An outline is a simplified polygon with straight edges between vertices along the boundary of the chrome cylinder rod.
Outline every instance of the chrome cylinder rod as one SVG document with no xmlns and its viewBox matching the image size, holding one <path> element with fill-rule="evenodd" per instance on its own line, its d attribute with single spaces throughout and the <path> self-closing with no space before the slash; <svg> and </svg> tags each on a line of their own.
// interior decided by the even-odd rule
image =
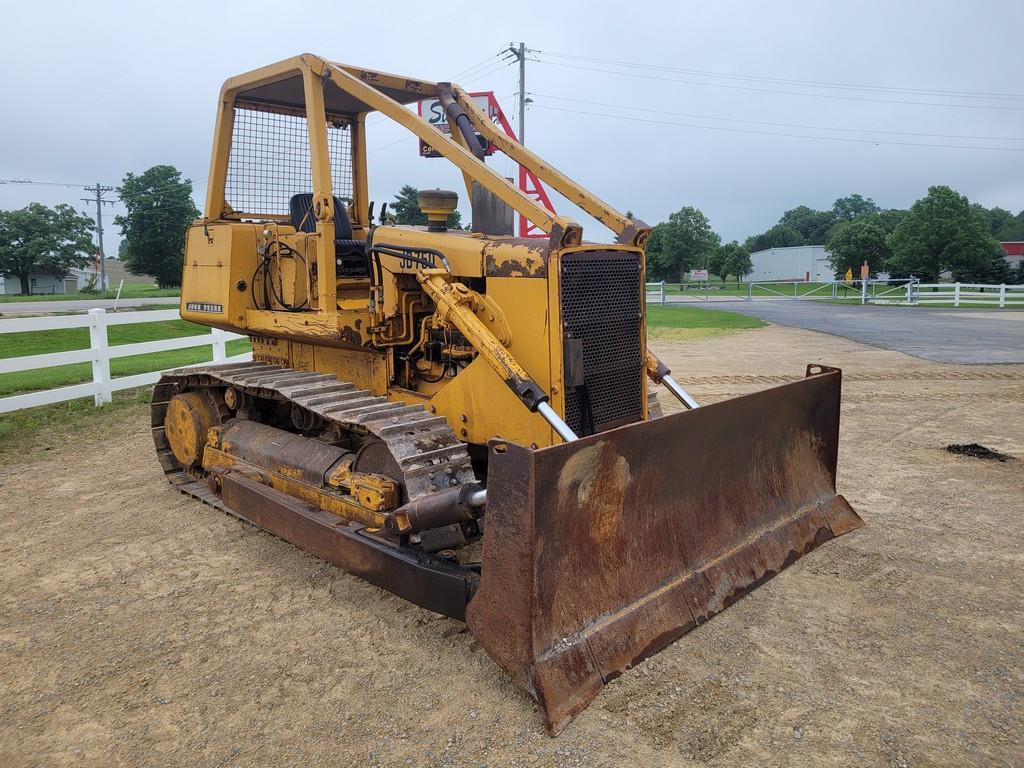
<svg viewBox="0 0 1024 768">
<path fill-rule="evenodd" d="M 673 395 L 685 405 L 689 409 L 696 409 L 700 405 L 688 394 L 684 388 L 669 375 L 666 374 L 661 377 L 661 383 L 665 385 Z"/>
<path fill-rule="evenodd" d="M 487 489 L 480 489 L 472 492 L 467 499 L 467 503 L 472 507 L 476 508 L 485 506 L 487 498 Z"/>
<path fill-rule="evenodd" d="M 555 412 L 547 402 L 541 402 L 537 407 L 537 411 L 559 435 L 565 442 L 577 441 L 578 437 L 572 430 Z"/>
</svg>

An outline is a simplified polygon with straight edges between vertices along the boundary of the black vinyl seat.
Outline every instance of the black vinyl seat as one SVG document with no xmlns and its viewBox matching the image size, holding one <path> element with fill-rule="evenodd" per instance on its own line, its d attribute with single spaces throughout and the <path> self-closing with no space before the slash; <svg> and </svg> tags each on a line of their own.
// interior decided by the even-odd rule
<svg viewBox="0 0 1024 768">
<path fill-rule="evenodd" d="M 348 277 L 366 277 L 370 274 L 369 263 L 365 250 L 366 241 L 352 239 L 353 232 L 346 207 L 339 198 L 334 197 L 335 252 L 338 275 Z M 313 197 L 312 193 L 302 193 L 291 196 L 289 204 L 290 221 L 297 231 L 310 233 L 316 230 L 316 221 L 311 209 Z"/>
</svg>

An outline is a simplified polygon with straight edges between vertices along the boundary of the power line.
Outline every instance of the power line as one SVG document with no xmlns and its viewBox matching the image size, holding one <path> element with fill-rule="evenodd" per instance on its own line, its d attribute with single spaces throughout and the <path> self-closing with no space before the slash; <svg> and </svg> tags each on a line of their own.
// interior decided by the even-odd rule
<svg viewBox="0 0 1024 768">
<path fill-rule="evenodd" d="M 27 185 L 50 186 L 55 186 L 73 188 L 79 188 L 86 189 L 88 185 L 79 183 L 59 182 L 50 182 L 36 181 L 29 179 L 0 179 L 0 185 Z"/>
<path fill-rule="evenodd" d="M 1024 137 L 979 136 L 952 134 L 940 134 L 861 128 L 849 128 L 740 119 L 719 116 L 677 112 L 619 104 L 614 104 L 532 92 L 531 95 L 550 99 L 620 109 L 683 117 L 779 127 L 859 133 L 875 133 L 889 135 L 972 140 L 1018 141 L 1024 141 Z"/>
<path fill-rule="evenodd" d="M 839 100 L 922 106 L 987 110 L 1014 111 L 1024 110 L 1024 106 L 1007 106 L 945 103 L 890 99 L 811 93 L 754 87 L 721 83 L 704 82 L 657 76 L 653 74 L 620 71 L 538 59 L 539 63 L 552 66 L 576 69 L 641 79 L 737 90 Z"/>
<path fill-rule="evenodd" d="M 864 139 L 845 137 L 821 136 L 775 132 L 719 126 L 710 126 L 611 114 L 570 109 L 538 104 L 533 105 L 539 108 L 556 111 L 654 124 L 748 134 L 773 136 L 850 143 L 940 148 L 1020 152 L 1024 152 L 1024 148 L 976 146 L 970 145 L 956 145 Z"/>
<path fill-rule="evenodd" d="M 0 179 L 0 185 L 22 185 L 53 186 L 88 189 L 89 185 L 81 183 L 36 181 L 29 179 Z M 208 177 L 194 180 L 186 177 L 179 182 L 175 182 L 151 189 L 151 192 L 161 191 L 186 182 L 191 183 L 194 187 L 203 185 L 207 181 Z M 104 185 L 114 189 L 120 189 L 115 185 Z"/>
<path fill-rule="evenodd" d="M 775 83 L 847 90 L 875 91 L 961 98 L 1012 100 L 1024 100 L 1024 94 L 1013 94 L 997 92 L 945 90 L 833 82 L 782 78 L 756 75 L 729 73 L 681 68 L 668 66 L 614 60 L 545 51 L 539 52 L 547 56 L 619 66 L 660 71 L 676 72 L 682 74 L 770 83 Z"/>
<path fill-rule="evenodd" d="M 486 68 L 494 64 L 494 59 L 500 55 L 500 53 L 489 56 L 477 64 L 453 75 L 447 80 L 454 81 L 461 77 L 467 77 L 472 73 L 480 69 Z"/>
<path fill-rule="evenodd" d="M 476 82 L 486 77 L 489 77 L 506 68 L 511 65 L 511 62 L 503 62 L 498 63 L 498 66 L 478 74 L 471 79 L 460 84 L 465 87 L 469 85 L 469 83 Z"/>
</svg>

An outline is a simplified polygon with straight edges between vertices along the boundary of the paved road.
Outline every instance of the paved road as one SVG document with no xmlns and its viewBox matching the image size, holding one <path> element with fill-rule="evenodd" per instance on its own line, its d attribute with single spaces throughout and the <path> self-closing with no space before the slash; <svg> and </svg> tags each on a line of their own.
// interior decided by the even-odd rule
<svg viewBox="0 0 1024 768">
<path fill-rule="evenodd" d="M 773 323 L 829 333 L 864 343 L 940 362 L 966 364 L 1024 363 L 1024 312 L 959 310 L 913 307 L 835 305 L 811 301 L 756 301 L 719 303 L 713 307 L 755 316 Z M 687 305 L 708 307 L 704 303 Z"/>
<path fill-rule="evenodd" d="M 57 312 L 66 312 L 85 311 L 92 308 L 114 308 L 114 299 L 93 299 L 91 300 L 46 301 L 28 302 L 6 302 L 0 303 L 0 314 L 47 314 Z M 180 298 L 173 297 L 123 298 L 118 301 L 118 308 L 130 308 L 150 305 L 177 304 Z"/>
</svg>

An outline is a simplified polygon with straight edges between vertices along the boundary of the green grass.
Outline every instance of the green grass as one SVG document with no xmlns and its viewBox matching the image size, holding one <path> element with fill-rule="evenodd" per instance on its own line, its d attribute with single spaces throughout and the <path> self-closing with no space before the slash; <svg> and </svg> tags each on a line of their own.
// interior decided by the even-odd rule
<svg viewBox="0 0 1024 768">
<path fill-rule="evenodd" d="M 89 348 L 89 333 L 87 327 L 46 331 L 0 334 L 0 358 L 18 357 Z M 59 387 L 92 380 L 92 370 L 90 362 L 0 375 L 0 397 L 17 393 Z M 116 377 L 160 370 L 212 360 L 212 349 L 208 345 L 193 348 L 119 358 L 111 361 L 111 376 Z M 141 323 L 108 327 L 108 343 L 113 346 L 209 333 L 209 328 L 181 320 Z M 248 339 L 231 340 L 226 344 L 228 356 L 244 353 L 250 349 Z"/>
<path fill-rule="evenodd" d="M 20 463 L 30 457 L 43 455 L 40 449 L 50 450 L 65 443 L 69 437 L 85 428 L 100 429 L 108 427 L 116 433 L 120 425 L 114 423 L 120 414 L 130 407 L 139 408 L 150 401 L 152 386 L 113 393 L 113 402 L 100 407 L 94 405 L 92 398 L 85 398 L 26 409 L 0 415 L 0 464 L 6 458 L 11 457 Z M 143 410 L 140 415 L 148 426 L 148 415 Z"/>
<path fill-rule="evenodd" d="M 107 299 L 113 299 L 118 295 L 115 289 L 110 291 L 93 293 L 42 294 L 32 295 L 0 295 L 0 303 L 13 302 L 33 302 Z M 121 293 L 121 298 L 140 298 L 177 297 L 180 293 L 180 288 L 160 289 L 156 285 L 137 283 L 126 283 Z"/>
<path fill-rule="evenodd" d="M 732 312 L 685 306 L 667 306 L 649 305 L 647 309 L 648 339 L 656 340 L 691 341 L 723 335 L 741 330 L 761 327 L 767 324 L 758 318 Z"/>
</svg>

